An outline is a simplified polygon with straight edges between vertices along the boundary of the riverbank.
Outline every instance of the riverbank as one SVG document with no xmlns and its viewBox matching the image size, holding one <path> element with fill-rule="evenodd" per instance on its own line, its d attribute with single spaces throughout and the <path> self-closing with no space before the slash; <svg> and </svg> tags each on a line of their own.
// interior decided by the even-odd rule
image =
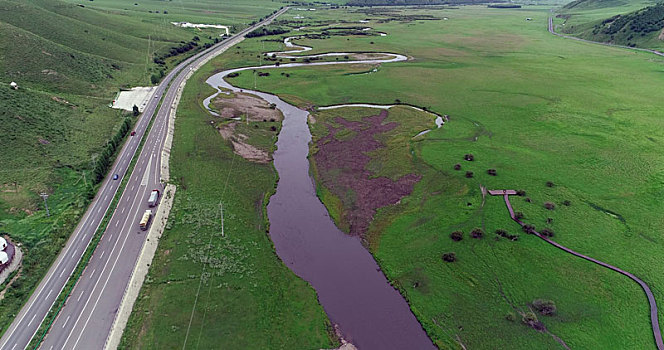
<svg viewBox="0 0 664 350">
<path fill-rule="evenodd" d="M 334 332 L 312 289 L 284 266 L 275 255 L 266 230 L 268 226 L 264 213 L 267 198 L 274 190 L 277 175 L 271 165 L 251 162 L 235 155 L 230 145 L 210 123 L 211 117 L 199 102 L 214 91 L 203 82 L 219 64 L 228 64 L 237 58 L 232 49 L 203 67 L 193 75 L 184 89 L 176 120 L 172 151 L 170 155 L 171 179 L 179 186 L 168 222 L 119 348 L 158 348 L 172 344 L 184 345 L 183 334 L 188 334 L 186 346 L 205 348 L 285 348 L 294 344 L 306 348 L 331 348 L 338 345 Z M 261 141 L 274 144 L 277 132 L 272 132 L 267 138 Z M 241 44 L 242 48 L 251 47 L 256 40 L 247 40 Z M 255 129 L 252 121 L 248 132 Z M 260 129 L 263 122 L 255 122 Z"/>
</svg>

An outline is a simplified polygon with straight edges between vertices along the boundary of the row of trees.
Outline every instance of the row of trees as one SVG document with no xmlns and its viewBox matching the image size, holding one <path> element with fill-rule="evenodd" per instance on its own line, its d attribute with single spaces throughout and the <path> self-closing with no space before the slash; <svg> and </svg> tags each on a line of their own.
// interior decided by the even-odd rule
<svg viewBox="0 0 664 350">
<path fill-rule="evenodd" d="M 107 173 L 109 168 L 112 163 L 112 159 L 117 147 L 121 145 L 123 140 L 131 128 L 132 126 L 132 121 L 130 117 L 126 117 L 120 127 L 117 133 L 110 139 L 97 159 L 94 166 L 93 171 L 95 184 L 101 182 Z"/>
<path fill-rule="evenodd" d="M 638 34 L 644 35 L 648 33 L 661 30 L 664 26 L 664 4 L 660 3 L 625 15 L 617 15 L 604 20 L 595 26 L 593 30 L 594 35 L 600 33 L 609 35 L 628 30 Z"/>
<path fill-rule="evenodd" d="M 289 32 L 290 30 L 280 27 L 261 27 L 247 34 L 246 37 L 249 38 L 265 36 L 270 35 L 274 35 L 283 34 Z"/>
</svg>

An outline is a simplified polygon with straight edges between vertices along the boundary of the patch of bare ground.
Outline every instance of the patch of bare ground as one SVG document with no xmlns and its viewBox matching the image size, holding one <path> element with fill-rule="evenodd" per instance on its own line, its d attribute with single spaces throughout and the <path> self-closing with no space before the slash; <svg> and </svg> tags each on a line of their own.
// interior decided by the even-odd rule
<svg viewBox="0 0 664 350">
<path fill-rule="evenodd" d="M 318 150 L 314 155 L 314 159 L 321 183 L 342 201 L 344 209 L 341 220 L 348 223 L 349 233 L 355 235 L 362 235 L 366 233 L 370 223 L 378 208 L 398 203 L 404 197 L 411 193 L 415 184 L 422 178 L 418 174 L 407 174 L 395 180 L 382 176 L 374 178 L 371 171 L 367 170 L 367 165 L 371 159 L 369 153 L 386 146 L 375 138 L 378 135 L 395 129 L 399 124 L 395 122 L 383 123 L 388 115 L 388 111 L 384 110 L 380 114 L 362 118 L 361 121 L 350 121 L 338 116 L 334 121 L 339 127 L 327 124 L 328 134 L 317 142 Z"/>
<path fill-rule="evenodd" d="M 239 117 L 244 119 L 248 115 L 249 121 L 264 121 L 268 120 L 275 121 L 281 121 L 283 118 L 281 112 L 264 100 L 254 95 L 246 93 L 231 93 L 227 95 L 222 93 L 212 101 L 213 108 L 216 109 L 221 117 L 230 119 Z"/>
<path fill-rule="evenodd" d="M 246 135 L 236 132 L 236 127 L 240 122 L 235 121 L 233 122 L 227 123 L 217 127 L 221 136 L 226 140 L 230 141 L 234 153 L 250 161 L 261 163 L 267 163 L 272 159 L 268 151 L 254 146 L 248 143 L 248 138 Z"/>
</svg>

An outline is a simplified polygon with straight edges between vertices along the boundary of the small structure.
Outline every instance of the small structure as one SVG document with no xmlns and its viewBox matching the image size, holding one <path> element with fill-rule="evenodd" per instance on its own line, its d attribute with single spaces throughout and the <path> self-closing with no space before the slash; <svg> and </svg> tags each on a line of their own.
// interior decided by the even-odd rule
<svg viewBox="0 0 664 350">
<path fill-rule="evenodd" d="M 532 18 L 526 18 L 526 21 L 532 21 Z"/>
<path fill-rule="evenodd" d="M 4 251 L 0 251 L 0 265 L 3 265 L 9 262 L 9 258 L 8 254 Z"/>
<path fill-rule="evenodd" d="M 1 237 L 0 238 L 0 250 L 3 250 L 4 251 L 7 246 L 7 242 L 5 238 Z"/>
<path fill-rule="evenodd" d="M 13 81 L 9 84 L 12 89 L 17 90 L 18 90 L 18 84 L 15 82 Z"/>
</svg>

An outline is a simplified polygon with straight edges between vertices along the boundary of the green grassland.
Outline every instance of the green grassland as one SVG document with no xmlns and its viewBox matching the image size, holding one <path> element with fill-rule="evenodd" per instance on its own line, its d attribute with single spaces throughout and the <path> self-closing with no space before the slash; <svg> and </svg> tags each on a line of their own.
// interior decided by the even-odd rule
<svg viewBox="0 0 664 350">
<path fill-rule="evenodd" d="M 529 7 L 513 10 L 466 7 L 460 9 L 430 10 L 429 14 L 450 19 L 445 21 L 378 21 L 382 16 L 372 16 L 370 26 L 389 35 L 382 37 L 333 37 L 322 40 L 301 40 L 297 43 L 315 47 L 313 52 L 366 50 L 404 53 L 414 58 L 407 62 L 386 64 L 373 74 L 349 75 L 344 66 L 279 69 L 290 76 L 275 73 L 257 79 L 257 89 L 274 92 L 299 105 L 327 105 L 351 102 L 392 103 L 397 99 L 450 116 L 450 122 L 420 139 L 401 138 L 402 152 L 374 154 L 373 163 L 404 165 L 423 176 L 413 193 L 396 205 L 380 210 L 369 231 L 369 246 L 385 273 L 398 286 L 432 339 L 442 348 L 505 349 L 552 349 L 561 347 L 550 334 L 538 332 L 524 325 L 518 312 L 525 312 L 536 298 L 555 300 L 558 309 L 554 316 L 538 316 L 550 333 L 559 337 L 572 348 L 642 349 L 653 347 L 647 301 L 641 289 L 629 279 L 558 250 L 537 238 L 521 233 L 518 225 L 510 220 L 502 198 L 482 198 L 480 187 L 524 189 L 527 197 L 513 198 L 514 209 L 525 214 L 525 222 L 554 230 L 556 242 L 629 271 L 648 282 L 660 304 L 664 298 L 664 280 L 655 267 L 662 256 L 661 216 L 663 123 L 659 111 L 663 108 L 658 92 L 664 81 L 664 60 L 650 54 L 577 42 L 553 36 L 546 31 L 548 8 Z M 233 83 L 253 89 L 254 75 L 243 73 Z M 497 228 L 521 236 L 515 242 L 495 236 Z M 448 237 L 455 229 L 464 231 L 464 240 L 455 243 Z M 484 229 L 484 239 L 471 239 L 468 232 L 477 227 Z M 348 16 L 341 10 L 317 13 L 333 19 Z M 455 251 L 457 263 L 443 263 L 441 254 Z M 328 207 L 339 211 L 340 202 L 322 196 Z M 546 210 L 543 205 L 546 201 L 556 203 L 556 210 Z M 465 153 L 473 153 L 476 161 L 464 162 Z M 485 174 L 491 168 L 498 170 L 495 177 Z M 319 128 L 313 126 L 314 138 L 321 136 Z M 474 171 L 474 178 L 465 178 L 465 171 Z M 463 170 L 452 170 L 460 162 Z"/>
<path fill-rule="evenodd" d="M 222 30 L 201 30 L 176 27 L 169 22 L 183 20 L 195 22 L 202 19 L 193 15 L 193 9 L 202 4 L 196 1 L 159 2 L 174 14 L 128 13 L 103 7 L 103 1 L 84 1 L 36 0 L 32 1 L 0 0 L 0 136 L 0 230 L 22 246 L 25 253 L 22 273 L 0 302 L 0 330 L 4 330 L 26 300 L 73 230 L 96 190 L 91 173 L 94 162 L 110 138 L 114 135 L 127 114 L 107 107 L 120 88 L 149 85 L 152 75 L 160 76 L 177 63 L 218 38 Z M 217 13 L 231 8 L 245 13 L 241 22 L 254 21 L 280 7 L 282 3 L 268 2 L 245 5 L 239 0 L 216 5 Z M 168 53 L 171 49 L 192 41 L 198 36 L 197 49 L 166 58 L 164 64 L 156 64 L 152 59 Z M 48 192 L 51 217 L 46 216 L 40 192 Z M 19 83 L 18 91 L 8 88 L 11 81 Z M 237 28 L 244 26 L 238 21 Z"/>
<path fill-rule="evenodd" d="M 208 76 L 220 68 L 246 64 L 255 58 L 256 50 L 263 45 L 258 39 L 246 40 L 205 66 L 191 78 L 184 91 L 175 124 L 176 130 L 171 157 L 171 176 L 179 186 L 167 226 L 123 338 L 121 348 L 142 349 L 181 348 L 193 312 L 187 346 L 196 348 L 261 349 L 301 348 L 306 349 L 330 348 L 336 343 L 326 315 L 317 302 L 316 294 L 308 284 L 295 276 L 277 257 L 267 233 L 268 226 L 265 206 L 276 185 L 277 175 L 272 165 L 249 162 L 234 154 L 229 141 L 223 139 L 216 128 L 220 120 L 209 115 L 200 102 L 215 91 L 204 83 Z M 279 127 L 281 123 L 259 122 L 238 125 L 239 131 L 248 136 L 247 141 L 258 147 L 274 149 L 277 131 L 270 131 L 271 126 Z M 219 204 L 223 204 L 224 222 L 223 237 Z M 198 291 L 202 272 L 205 277 Z"/>
</svg>

